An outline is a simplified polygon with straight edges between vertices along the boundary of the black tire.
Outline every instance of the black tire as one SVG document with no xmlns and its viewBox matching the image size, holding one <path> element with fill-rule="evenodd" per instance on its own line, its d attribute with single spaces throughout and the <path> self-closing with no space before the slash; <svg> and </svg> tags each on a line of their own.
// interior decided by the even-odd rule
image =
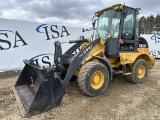
<svg viewBox="0 0 160 120">
<path fill-rule="evenodd" d="M 97 96 L 104 92 L 104 91 L 107 87 L 109 82 L 109 74 L 108 70 L 105 65 L 103 65 L 102 63 L 90 62 L 89 62 L 82 66 L 82 67 L 79 73 L 78 78 L 78 84 L 81 90 L 86 94 L 90 96 Z M 98 81 L 100 82 L 93 84 L 94 83 L 90 81 L 96 80 L 95 79 L 95 73 L 97 77 L 97 72 L 101 74 L 102 75 L 98 76 Z M 99 84 L 99 86 L 97 87 L 95 84 Z M 99 81 L 104 81 L 102 82 Z M 98 88 L 94 88 L 95 87 L 96 87 Z M 94 87 L 92 86 L 94 85 Z"/>
<path fill-rule="evenodd" d="M 126 77 L 128 78 L 126 79 L 133 83 L 138 84 L 144 83 L 144 82 L 146 79 L 148 75 L 148 65 L 146 61 L 147 60 L 141 59 L 140 59 L 136 61 L 133 66 L 132 73 L 131 75 L 127 75 Z M 145 71 L 141 70 L 142 72 L 141 73 L 139 76 L 138 73 L 139 75 L 138 71 L 140 68 L 138 67 L 142 67 L 146 70 L 143 70 Z"/>
</svg>

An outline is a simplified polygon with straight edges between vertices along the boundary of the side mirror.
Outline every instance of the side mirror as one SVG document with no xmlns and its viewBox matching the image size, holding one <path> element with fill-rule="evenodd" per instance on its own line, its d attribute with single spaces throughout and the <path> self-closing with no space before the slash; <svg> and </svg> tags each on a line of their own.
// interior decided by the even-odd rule
<svg viewBox="0 0 160 120">
<path fill-rule="evenodd" d="M 92 24 L 93 29 L 95 29 L 95 21 L 93 21 Z"/>
<path fill-rule="evenodd" d="M 94 31 L 96 28 L 96 23 L 98 19 L 96 16 L 93 16 L 92 21 L 92 27 Z"/>
<path fill-rule="evenodd" d="M 92 21 L 92 27 L 94 31 L 96 28 L 96 26 L 98 19 L 94 19 L 93 23 Z"/>
<path fill-rule="evenodd" d="M 139 28 L 138 31 L 138 36 L 140 36 L 141 28 L 141 23 L 142 21 L 145 17 L 144 16 L 140 18 L 138 22 L 139 26 L 137 27 Z"/>
</svg>

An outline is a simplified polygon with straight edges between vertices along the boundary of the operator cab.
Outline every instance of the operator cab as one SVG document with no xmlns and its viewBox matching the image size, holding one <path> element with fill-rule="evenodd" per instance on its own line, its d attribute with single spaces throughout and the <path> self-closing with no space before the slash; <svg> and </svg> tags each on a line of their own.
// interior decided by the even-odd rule
<svg viewBox="0 0 160 120">
<path fill-rule="evenodd" d="M 107 57 L 119 57 L 119 52 L 123 52 L 128 51 L 137 52 L 138 42 L 139 44 L 138 29 L 138 21 L 137 19 L 138 11 L 140 9 L 136 9 L 119 4 L 100 10 L 94 14 L 98 17 L 97 26 L 97 31 L 96 38 L 102 37 L 105 41 L 106 39 L 105 48 L 105 53 Z"/>
</svg>

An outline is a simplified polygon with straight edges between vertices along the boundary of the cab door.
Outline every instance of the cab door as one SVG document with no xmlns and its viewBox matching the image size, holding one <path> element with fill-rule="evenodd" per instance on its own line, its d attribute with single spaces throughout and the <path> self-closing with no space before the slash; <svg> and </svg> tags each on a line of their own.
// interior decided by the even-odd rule
<svg viewBox="0 0 160 120">
<path fill-rule="evenodd" d="M 123 20 L 122 19 L 121 30 L 121 37 L 120 37 L 123 41 L 120 45 L 120 51 L 137 51 L 138 44 L 139 40 L 138 35 L 138 29 L 137 25 L 138 27 L 137 14 L 137 10 L 129 7 L 125 7 L 122 12 Z"/>
</svg>

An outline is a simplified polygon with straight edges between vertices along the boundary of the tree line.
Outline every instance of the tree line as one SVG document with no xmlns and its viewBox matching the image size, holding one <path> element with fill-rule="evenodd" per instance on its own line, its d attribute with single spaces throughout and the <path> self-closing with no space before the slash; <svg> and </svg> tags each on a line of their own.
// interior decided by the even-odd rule
<svg viewBox="0 0 160 120">
<path fill-rule="evenodd" d="M 141 21 L 140 28 L 140 34 L 151 34 L 156 33 L 156 34 L 160 33 L 160 15 L 159 14 L 154 17 L 153 15 L 152 15 L 148 17 L 144 17 Z"/>
</svg>

